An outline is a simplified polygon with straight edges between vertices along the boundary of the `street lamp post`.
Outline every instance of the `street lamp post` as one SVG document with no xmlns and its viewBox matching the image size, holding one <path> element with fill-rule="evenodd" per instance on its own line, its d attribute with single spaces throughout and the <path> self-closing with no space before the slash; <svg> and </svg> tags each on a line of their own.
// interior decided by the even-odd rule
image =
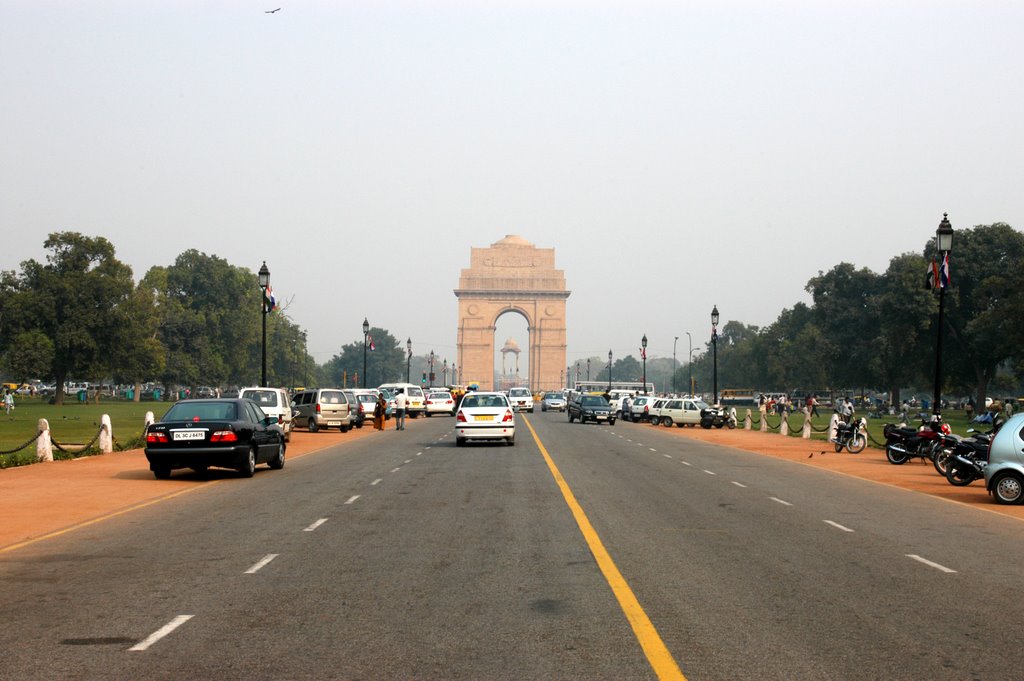
<svg viewBox="0 0 1024 681">
<path fill-rule="evenodd" d="M 591 360 L 589 357 L 587 360 L 587 381 L 589 382 L 591 379 Z"/>
<path fill-rule="evenodd" d="M 719 312 L 716 305 L 712 309 L 711 318 L 713 327 L 712 330 L 713 356 L 713 404 L 718 405 L 717 361 L 717 327 L 720 317 Z"/>
<path fill-rule="evenodd" d="M 429 356 L 429 376 L 428 380 L 429 382 L 428 387 L 433 387 L 434 373 L 434 361 L 435 355 L 432 349 Z"/>
<path fill-rule="evenodd" d="M 688 366 L 688 390 L 691 397 L 693 396 L 692 363 L 692 354 L 693 350 L 692 345 L 692 335 L 689 331 L 685 332 L 688 337 L 689 343 Z"/>
<path fill-rule="evenodd" d="M 412 349 L 411 336 L 407 340 L 407 370 L 406 383 L 410 383 L 410 369 L 411 363 Z"/>
<path fill-rule="evenodd" d="M 269 283 L 270 273 L 264 260 L 258 273 L 258 281 L 262 292 L 261 299 L 262 325 L 262 340 L 261 353 L 262 357 L 261 386 L 266 388 L 267 384 L 267 327 L 268 301 L 267 291 L 270 285 Z"/>
<path fill-rule="evenodd" d="M 446 357 L 443 361 L 443 385 L 446 386 L 448 385 L 448 369 Z"/>
<path fill-rule="evenodd" d="M 609 350 L 608 355 L 608 391 L 610 394 L 612 387 L 612 363 L 613 355 L 612 350 Z"/>
<path fill-rule="evenodd" d="M 364 336 L 363 369 L 362 376 L 363 388 L 366 388 L 367 384 L 366 374 L 367 372 L 367 351 L 368 341 L 369 323 L 365 317 L 362 326 Z"/>
<path fill-rule="evenodd" d="M 944 214 L 943 218 L 936 232 L 936 247 L 939 258 L 939 276 L 935 284 L 939 289 L 939 306 L 937 330 L 937 338 L 933 413 L 937 418 L 941 416 L 942 360 L 944 309 L 944 297 L 945 289 L 950 285 L 948 257 L 951 250 L 954 229 L 948 220 L 948 214 Z"/>
<path fill-rule="evenodd" d="M 672 390 L 674 395 L 677 391 L 676 384 L 676 368 L 677 370 L 676 352 L 677 342 L 679 338 L 677 335 L 674 339 L 673 347 L 672 382 Z"/>
<path fill-rule="evenodd" d="M 648 342 L 648 340 L 645 333 L 642 338 L 641 345 L 641 351 L 643 367 L 643 379 L 644 395 L 647 395 L 646 376 L 646 349 Z"/>
</svg>

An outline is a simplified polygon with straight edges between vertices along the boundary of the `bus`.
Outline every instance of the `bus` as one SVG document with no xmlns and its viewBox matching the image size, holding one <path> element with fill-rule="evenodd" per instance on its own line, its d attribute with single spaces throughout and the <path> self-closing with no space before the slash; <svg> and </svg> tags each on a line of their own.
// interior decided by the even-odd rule
<svg viewBox="0 0 1024 681">
<path fill-rule="evenodd" d="M 720 404 L 734 406 L 738 405 L 755 405 L 757 402 L 757 397 L 758 393 L 753 389 L 722 389 L 719 394 Z"/>
<path fill-rule="evenodd" d="M 630 381 L 624 381 L 612 380 L 609 384 L 609 381 L 591 380 L 593 381 L 581 380 L 576 380 L 575 385 L 574 392 L 581 393 L 586 393 L 603 394 L 607 392 L 623 391 L 627 391 L 633 394 L 653 394 L 655 390 L 654 382 Z"/>
</svg>

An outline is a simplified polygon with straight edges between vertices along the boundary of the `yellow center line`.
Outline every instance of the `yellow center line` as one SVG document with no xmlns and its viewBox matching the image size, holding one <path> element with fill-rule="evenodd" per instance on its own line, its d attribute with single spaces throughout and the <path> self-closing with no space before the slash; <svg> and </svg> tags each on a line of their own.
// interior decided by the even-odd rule
<svg viewBox="0 0 1024 681">
<path fill-rule="evenodd" d="M 527 418 L 521 417 L 530 431 L 581 531 L 602 573 L 613 592 L 658 679 L 686 681 L 685 677 L 626 581 L 618 569 L 556 465 Z"/>
</svg>

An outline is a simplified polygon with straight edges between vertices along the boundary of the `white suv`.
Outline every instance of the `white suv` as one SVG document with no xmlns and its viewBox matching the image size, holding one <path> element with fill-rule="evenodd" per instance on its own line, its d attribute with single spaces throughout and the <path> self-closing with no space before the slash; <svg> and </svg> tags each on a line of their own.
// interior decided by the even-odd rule
<svg viewBox="0 0 1024 681">
<path fill-rule="evenodd" d="M 510 389 L 508 395 L 510 403 L 515 411 L 527 411 L 534 413 L 534 407 L 533 396 L 528 388 L 520 387 Z"/>
<path fill-rule="evenodd" d="M 282 388 L 251 387 L 242 389 L 239 393 L 239 397 L 249 399 L 256 403 L 267 416 L 276 417 L 284 433 L 284 440 L 289 442 L 293 426 L 293 410 L 286 390 Z"/>
</svg>

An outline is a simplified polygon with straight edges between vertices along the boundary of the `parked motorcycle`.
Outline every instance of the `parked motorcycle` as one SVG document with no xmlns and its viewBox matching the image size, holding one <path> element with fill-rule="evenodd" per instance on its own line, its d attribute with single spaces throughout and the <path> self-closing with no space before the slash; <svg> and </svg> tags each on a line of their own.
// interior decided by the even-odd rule
<svg viewBox="0 0 1024 681">
<path fill-rule="evenodd" d="M 984 478 L 984 470 L 988 463 L 989 449 L 991 442 L 992 434 L 976 433 L 972 437 L 963 439 L 959 442 L 949 459 L 946 468 L 946 477 L 948 482 L 955 486 L 967 486 L 976 480 Z"/>
<path fill-rule="evenodd" d="M 736 423 L 729 412 L 724 407 L 718 406 L 709 406 L 701 410 L 701 415 L 700 424 L 702 428 L 709 429 L 713 427 L 720 428 L 727 426 L 731 429 L 736 428 Z"/>
<path fill-rule="evenodd" d="M 941 421 L 941 416 L 935 415 L 930 421 L 922 422 L 921 428 L 902 427 L 895 424 L 887 424 L 884 428 L 883 432 L 886 439 L 886 455 L 889 462 L 895 465 L 901 465 L 915 457 L 932 459 L 941 436 L 950 432 L 949 425 Z"/>
<path fill-rule="evenodd" d="M 834 444 L 836 453 L 841 452 L 844 447 L 851 453 L 855 454 L 861 452 L 866 445 L 866 421 L 863 417 L 850 423 L 839 422 L 837 426 L 836 438 L 831 440 Z"/>
</svg>

